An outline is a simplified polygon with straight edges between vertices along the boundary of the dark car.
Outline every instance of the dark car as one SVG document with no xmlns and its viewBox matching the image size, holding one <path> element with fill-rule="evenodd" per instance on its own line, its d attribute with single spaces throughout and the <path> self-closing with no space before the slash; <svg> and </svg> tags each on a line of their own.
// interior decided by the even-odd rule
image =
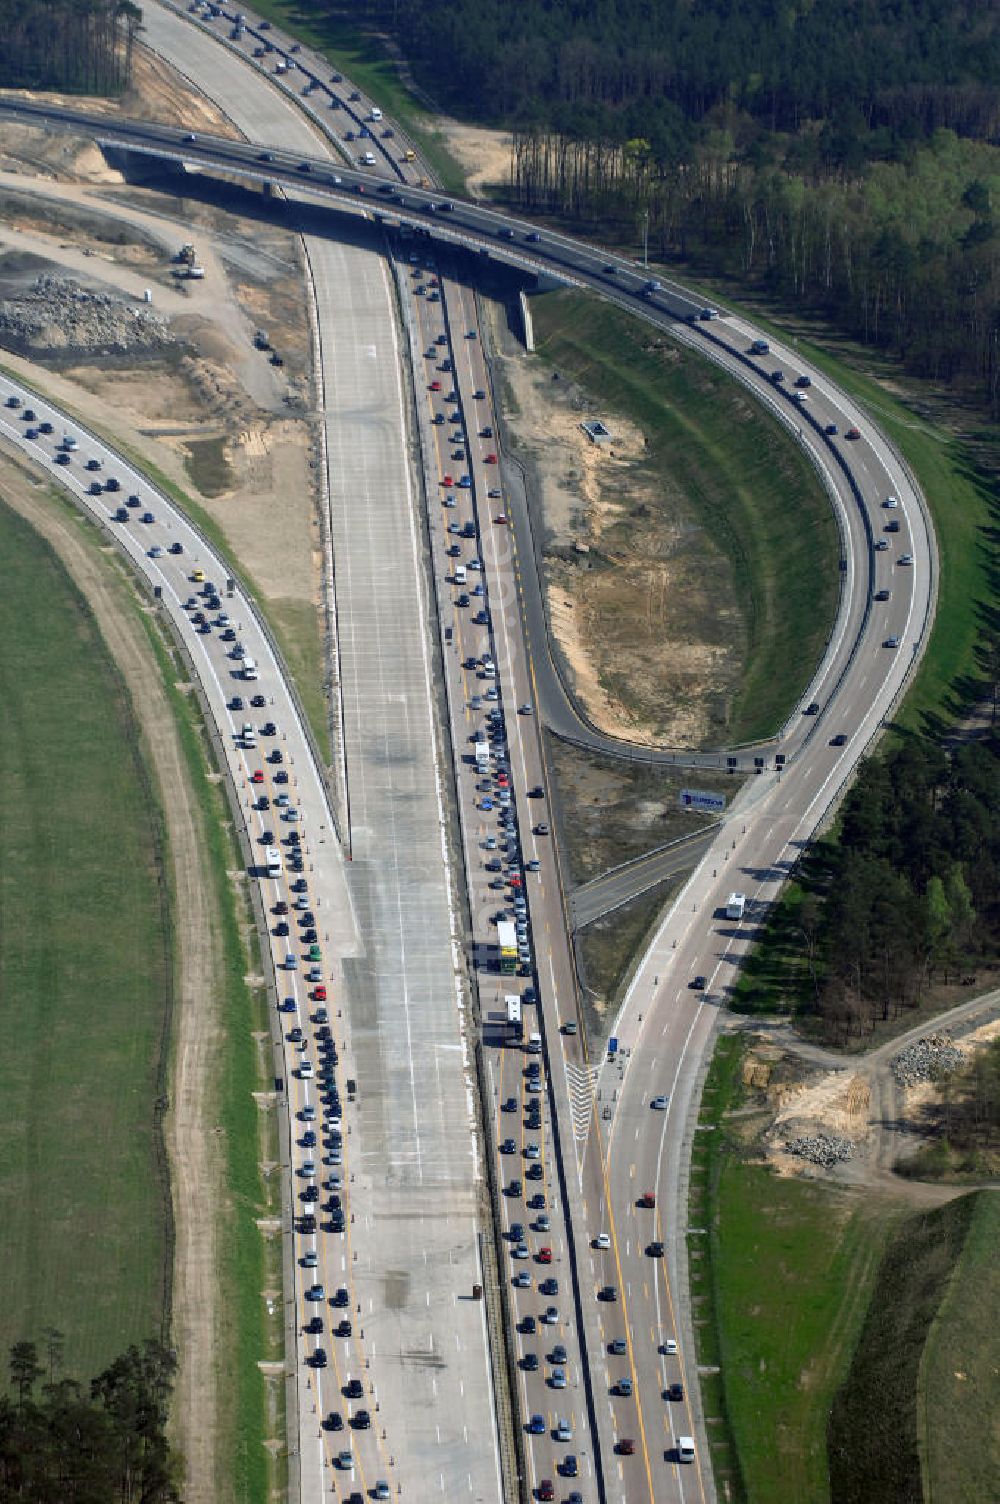
<svg viewBox="0 0 1000 1504">
<path fill-rule="evenodd" d="M 692 990 L 704 991 L 707 985 L 707 978 L 703 975 L 696 975 L 689 985 Z"/>
<path fill-rule="evenodd" d="M 675 1402 L 682 1402 L 684 1398 L 684 1390 L 682 1382 L 672 1382 L 665 1391 L 665 1397 L 668 1401 Z"/>
</svg>

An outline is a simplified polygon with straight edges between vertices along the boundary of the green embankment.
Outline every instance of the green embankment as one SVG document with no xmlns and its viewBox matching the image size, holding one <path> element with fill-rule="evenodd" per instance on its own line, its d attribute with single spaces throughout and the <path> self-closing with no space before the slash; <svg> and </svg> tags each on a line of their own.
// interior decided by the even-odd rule
<svg viewBox="0 0 1000 1504">
<path fill-rule="evenodd" d="M 284 1453 L 265 1451 L 263 1439 L 282 1436 L 283 1393 L 279 1388 L 268 1395 L 259 1366 L 261 1359 L 280 1363 L 285 1354 L 280 1302 L 269 1319 L 261 1292 L 281 1289 L 281 1237 L 264 1241 L 256 1219 L 280 1217 L 280 1184 L 276 1176 L 261 1176 L 260 1164 L 277 1162 L 278 1152 L 276 1121 L 258 1107 L 254 1096 L 273 1087 L 268 1046 L 267 999 L 263 988 L 250 987 L 245 978 L 259 966 L 245 889 L 230 878 L 243 867 L 222 785 L 208 778 L 212 765 L 196 701 L 177 687 L 187 676 L 174 647 L 146 622 L 174 713 L 189 775 L 198 795 L 203 823 L 204 849 L 218 902 L 221 1000 L 220 1081 L 216 1113 L 226 1156 L 226 1198 L 219 1208 L 219 1283 L 227 1295 L 219 1333 L 219 1369 L 230 1376 L 221 1386 L 223 1440 L 220 1451 L 233 1498 L 243 1504 L 270 1496 L 284 1476 Z"/>
<path fill-rule="evenodd" d="M 85 603 L 49 546 L 21 519 L 0 504 L 0 551 L 6 564 L 0 602 L 0 994 L 0 1259 L 5 1285 L 0 1324 L 0 1352 L 22 1337 L 44 1344 L 44 1329 L 54 1326 L 66 1335 L 65 1366 L 75 1373 L 95 1373 L 129 1343 L 160 1333 L 169 1298 L 171 1244 L 170 1201 L 156 1104 L 162 1101 L 171 997 L 171 919 L 161 814 L 145 762 L 128 695 Z"/>
<path fill-rule="evenodd" d="M 864 1317 L 892 1214 L 863 1204 L 859 1198 L 809 1182 L 778 1177 L 750 1159 L 753 1141 L 770 1114 L 730 1117 L 743 1104 L 741 1040 L 725 1036 L 719 1042 L 706 1085 L 692 1165 L 690 1224 L 709 1231 L 691 1236 L 692 1293 L 699 1313 L 699 1363 L 719 1370 L 702 1380 L 717 1484 L 734 1500 L 840 1500 L 828 1477 L 826 1434 L 830 1404 L 846 1373 Z"/>
<path fill-rule="evenodd" d="M 727 739 L 734 745 L 776 732 L 813 674 L 833 622 L 839 590 L 837 531 L 829 501 L 811 465 L 788 435 L 731 378 L 705 360 L 670 346 L 665 352 L 656 346 L 646 325 L 610 305 L 576 292 L 557 292 L 532 301 L 537 350 L 546 360 L 582 386 L 602 409 L 637 423 L 648 441 L 647 466 L 685 496 L 691 524 L 704 530 L 704 547 L 718 552 L 729 564 L 732 599 L 717 604 L 739 609 L 745 641 L 745 667 L 732 708 Z"/>
<path fill-rule="evenodd" d="M 1000 1197 L 996 1192 L 982 1191 L 965 1198 L 973 1202 L 965 1240 L 940 1306 L 928 1333 L 919 1380 L 917 1425 L 927 1492 L 931 1500 L 988 1499 L 1000 1476 L 1000 1328 Z"/>
<path fill-rule="evenodd" d="M 895 719 L 902 728 L 934 730 L 951 724 L 982 691 L 983 666 L 976 652 L 982 629 L 995 615 L 997 598 L 995 548 L 997 501 L 995 488 L 965 438 L 929 421 L 922 413 L 890 393 L 885 384 L 857 368 L 853 361 L 878 359 L 862 351 L 849 352 L 849 358 L 837 358 L 806 338 L 793 341 L 802 355 L 863 404 L 909 464 L 926 497 L 935 528 L 940 559 L 939 589 L 934 623 L 926 652 Z M 754 322 L 787 341 L 790 332 L 754 315 Z M 996 432 L 980 437 L 996 442 Z"/>
<path fill-rule="evenodd" d="M 837 1504 L 909 1504 L 913 1500 L 983 1500 L 995 1497 L 1000 1458 L 996 1421 L 1000 1390 L 996 1260 L 1000 1219 L 996 1193 L 979 1191 L 907 1220 L 899 1228 L 882 1261 L 868 1312 L 847 1378 L 831 1409 L 829 1434 L 832 1490 Z"/>
</svg>

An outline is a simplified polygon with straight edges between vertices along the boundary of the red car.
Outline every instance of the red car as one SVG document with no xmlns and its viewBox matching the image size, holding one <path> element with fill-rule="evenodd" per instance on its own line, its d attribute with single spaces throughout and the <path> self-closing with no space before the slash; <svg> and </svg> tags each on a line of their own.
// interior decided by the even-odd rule
<svg viewBox="0 0 1000 1504">
<path fill-rule="evenodd" d="M 633 1439 L 629 1438 L 620 1438 L 615 1449 L 621 1455 L 634 1455 L 635 1449 L 635 1443 Z"/>
<path fill-rule="evenodd" d="M 251 782 L 254 784 L 262 784 L 264 781 L 264 775 L 262 770 L 258 769 L 251 774 Z"/>
<path fill-rule="evenodd" d="M 439 380 L 435 380 L 430 383 L 429 391 L 436 392 L 441 392 L 441 383 Z"/>
<path fill-rule="evenodd" d="M 857 440 L 861 438 L 860 431 L 855 427 L 850 427 L 845 432 L 845 438 L 848 440 Z"/>
<path fill-rule="evenodd" d="M 553 1255 L 551 1248 L 542 1246 L 539 1250 L 537 1256 L 539 1264 L 551 1264 Z"/>
<path fill-rule="evenodd" d="M 325 985 L 319 985 L 314 990 L 312 995 L 315 1002 L 325 1002 L 327 999 L 327 990 Z"/>
<path fill-rule="evenodd" d="M 638 1204 L 641 1208 L 650 1209 L 655 1208 L 656 1202 L 655 1192 L 651 1191 L 646 1191 L 638 1198 Z"/>
<path fill-rule="evenodd" d="M 490 452 L 485 457 L 485 464 L 497 464 L 497 454 Z"/>
<path fill-rule="evenodd" d="M 553 1484 L 551 1480 L 547 1479 L 541 1479 L 538 1488 L 538 1499 L 541 1501 L 552 1501 L 555 1497 Z"/>
<path fill-rule="evenodd" d="M 450 488 L 454 486 L 454 480 L 451 474 L 445 474 L 441 482 L 442 486 Z"/>
<path fill-rule="evenodd" d="M 498 513 L 495 519 L 495 523 L 498 525 L 505 525 L 508 523 L 508 519 L 505 513 Z"/>
</svg>

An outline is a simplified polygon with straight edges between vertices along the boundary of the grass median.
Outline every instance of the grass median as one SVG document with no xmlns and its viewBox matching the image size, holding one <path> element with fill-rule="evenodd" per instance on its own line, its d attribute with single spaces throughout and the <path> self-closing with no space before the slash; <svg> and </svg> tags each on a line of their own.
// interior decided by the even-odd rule
<svg viewBox="0 0 1000 1504">
<path fill-rule="evenodd" d="M 0 599 L 0 757 L 4 771 L 0 807 L 0 1006 L 4 1043 L 0 1058 L 0 1259 L 5 1276 L 0 1349 L 23 1337 L 40 1343 L 48 1326 L 66 1334 L 65 1365 L 70 1372 L 97 1372 L 129 1343 L 160 1334 L 170 1300 L 170 1209 L 159 1124 L 171 992 L 172 930 L 162 817 L 143 754 L 129 696 L 85 602 L 52 550 L 29 525 L 0 503 L 0 548 L 6 564 Z"/>
</svg>

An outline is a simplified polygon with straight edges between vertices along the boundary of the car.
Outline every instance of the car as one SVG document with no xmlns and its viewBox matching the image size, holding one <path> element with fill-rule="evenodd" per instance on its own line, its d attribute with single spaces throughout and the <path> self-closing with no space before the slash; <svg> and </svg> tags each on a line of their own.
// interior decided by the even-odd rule
<svg viewBox="0 0 1000 1504">
<path fill-rule="evenodd" d="M 508 1183 L 505 1193 L 512 1198 L 519 1198 L 522 1194 L 522 1180 L 515 1178 Z"/>
<path fill-rule="evenodd" d="M 559 1471 L 563 1477 L 574 1478 L 578 1476 L 578 1462 L 575 1454 L 569 1453 L 562 1461 L 559 1465 Z"/>
<path fill-rule="evenodd" d="M 537 1495 L 539 1501 L 543 1501 L 547 1504 L 555 1498 L 554 1487 L 551 1479 L 541 1479 L 538 1486 Z"/>
<path fill-rule="evenodd" d="M 617 1300 L 617 1288 L 613 1285 L 605 1285 L 599 1289 L 597 1296 L 598 1300 L 605 1303 L 615 1303 Z"/>
<path fill-rule="evenodd" d="M 536 1162 L 540 1160 L 541 1156 L 540 1146 L 534 1142 L 530 1142 L 525 1148 L 523 1152 L 526 1159 L 531 1162 Z"/>
<path fill-rule="evenodd" d="M 886 551 L 889 546 L 888 540 L 884 538 L 879 538 L 874 544 L 875 551 Z"/>
<path fill-rule="evenodd" d="M 775 385 L 779 385 L 784 383 L 785 379 L 783 371 L 779 369 L 772 371 L 770 378 Z"/>
<path fill-rule="evenodd" d="M 338 1452 L 336 1459 L 336 1467 L 342 1471 L 352 1471 L 354 1465 L 352 1451 L 345 1449 Z"/>
<path fill-rule="evenodd" d="M 619 1455 L 628 1456 L 634 1455 L 635 1451 L 635 1441 L 631 1438 L 619 1438 L 615 1446 L 615 1450 Z"/>
<path fill-rule="evenodd" d="M 596 1249 L 610 1249 L 611 1245 L 610 1235 L 606 1232 L 601 1232 L 596 1235 L 592 1241 L 592 1247 Z"/>
<path fill-rule="evenodd" d="M 807 715 L 817 715 L 820 709 L 820 704 L 816 701 L 811 701 L 804 709 L 803 713 Z"/>
<path fill-rule="evenodd" d="M 611 1392 L 619 1397 L 631 1397 L 633 1393 L 633 1386 L 631 1378 L 626 1376 L 619 1379 L 613 1384 Z"/>
<path fill-rule="evenodd" d="M 360 1379 L 349 1377 L 342 1391 L 346 1398 L 351 1399 L 362 1398 L 364 1392 L 362 1383 Z"/>
<path fill-rule="evenodd" d="M 264 775 L 262 769 L 256 769 L 251 774 L 251 782 L 256 785 L 262 784 L 264 781 Z"/>
<path fill-rule="evenodd" d="M 526 1428 L 529 1434 L 539 1435 L 544 1434 L 546 1429 L 544 1416 L 540 1414 L 536 1413 L 531 1415 L 527 1423 Z"/>
<path fill-rule="evenodd" d="M 878 602 L 887 602 L 891 597 L 891 593 L 889 589 L 882 588 L 875 593 L 873 599 Z"/>
<path fill-rule="evenodd" d="M 547 823 L 543 822 L 540 822 L 534 826 L 534 834 L 541 836 L 545 836 L 549 834 L 549 827 Z"/>
<path fill-rule="evenodd" d="M 882 504 L 884 508 L 892 510 L 899 508 L 899 503 L 898 498 L 894 495 L 890 495 L 885 498 Z"/>
<path fill-rule="evenodd" d="M 537 1262 L 541 1264 L 548 1265 L 552 1263 L 553 1255 L 550 1247 L 544 1246 L 538 1249 Z"/>
<path fill-rule="evenodd" d="M 883 646 L 887 649 L 895 649 L 899 647 L 900 641 L 899 637 L 896 635 L 889 635 L 884 641 Z"/>
<path fill-rule="evenodd" d="M 661 1094 L 650 1100 L 650 1107 L 652 1110 L 663 1111 L 667 1110 L 669 1103 L 669 1096 Z"/>
<path fill-rule="evenodd" d="M 554 1440 L 562 1442 L 566 1442 L 572 1440 L 572 1429 L 567 1419 L 558 1416 L 553 1434 Z"/>
<path fill-rule="evenodd" d="M 654 1209 L 656 1204 L 655 1191 L 647 1190 L 640 1195 L 637 1200 L 637 1206 L 642 1209 Z"/>
<path fill-rule="evenodd" d="M 899 566 L 912 566 L 913 562 L 913 556 L 910 554 L 904 554 L 899 557 L 898 562 Z"/>
<path fill-rule="evenodd" d="M 324 1321 L 322 1316 L 317 1315 L 310 1318 L 304 1324 L 302 1329 L 304 1334 L 309 1335 L 317 1335 L 322 1333 L 324 1329 Z"/>
<path fill-rule="evenodd" d="M 553 1305 L 549 1305 L 545 1309 L 539 1316 L 539 1320 L 548 1325 L 557 1325 L 560 1319 L 558 1308 Z"/>
<path fill-rule="evenodd" d="M 615 1338 L 608 1343 L 607 1348 L 609 1355 L 614 1356 L 622 1356 L 626 1354 L 627 1350 L 627 1344 L 624 1338 Z"/>
<path fill-rule="evenodd" d="M 659 1258 L 664 1256 L 664 1245 L 662 1241 L 658 1240 L 653 1240 L 646 1246 L 646 1253 L 648 1257 L 655 1258 Z"/>
<path fill-rule="evenodd" d="M 517 1243 L 511 1247 L 511 1255 L 512 1259 L 525 1260 L 529 1257 L 529 1251 L 527 1245 L 523 1241 Z"/>
<path fill-rule="evenodd" d="M 537 1372 L 539 1365 L 537 1354 L 533 1353 L 525 1353 L 520 1361 L 520 1366 L 524 1372 Z"/>
<path fill-rule="evenodd" d="M 796 378 L 795 383 L 796 388 L 801 389 L 805 389 L 811 387 L 811 379 L 808 375 L 802 374 Z"/>
<path fill-rule="evenodd" d="M 362 1408 L 355 1412 L 351 1419 L 351 1424 L 354 1429 L 370 1429 L 371 1423 L 370 1412 L 366 1409 Z"/>
<path fill-rule="evenodd" d="M 830 423 L 824 426 L 824 433 L 828 436 L 836 436 L 838 433 L 838 425 L 834 423 Z"/>
<path fill-rule="evenodd" d="M 707 978 L 703 975 L 698 974 L 692 979 L 689 985 L 691 990 L 704 991 L 707 986 Z"/>
<path fill-rule="evenodd" d="M 861 435 L 859 430 L 857 427 L 851 426 L 845 432 L 845 439 L 853 441 L 860 439 Z"/>
<path fill-rule="evenodd" d="M 316 1268 L 318 1264 L 318 1254 L 311 1250 L 304 1253 L 301 1258 L 300 1263 L 303 1268 Z"/>
<path fill-rule="evenodd" d="M 833 737 L 831 738 L 830 745 L 835 747 L 839 747 L 845 745 L 847 741 L 847 735 L 844 733 L 838 733 Z"/>
<path fill-rule="evenodd" d="M 567 1386 L 567 1382 L 565 1370 L 561 1367 L 556 1367 L 552 1369 L 549 1378 L 549 1385 L 554 1389 L 565 1389 Z M 322 1328 L 322 1321 L 320 1324 L 320 1331 Z"/>
<path fill-rule="evenodd" d="M 664 1398 L 672 1402 L 682 1402 L 684 1398 L 684 1390 L 682 1382 L 676 1381 L 670 1384 L 664 1392 Z"/>
<path fill-rule="evenodd" d="M 661 1340 L 659 1347 L 659 1351 L 661 1355 L 672 1355 L 677 1353 L 677 1343 L 675 1338 L 666 1338 Z"/>
<path fill-rule="evenodd" d="M 512 1277 L 512 1284 L 514 1288 L 523 1289 L 527 1289 L 531 1287 L 531 1278 L 530 1273 L 526 1270 L 520 1270 Z"/>
<path fill-rule="evenodd" d="M 330 1411 L 322 1422 L 323 1429 L 329 1432 L 337 1432 L 342 1430 L 344 1425 L 342 1416 L 337 1411 Z"/>
</svg>

